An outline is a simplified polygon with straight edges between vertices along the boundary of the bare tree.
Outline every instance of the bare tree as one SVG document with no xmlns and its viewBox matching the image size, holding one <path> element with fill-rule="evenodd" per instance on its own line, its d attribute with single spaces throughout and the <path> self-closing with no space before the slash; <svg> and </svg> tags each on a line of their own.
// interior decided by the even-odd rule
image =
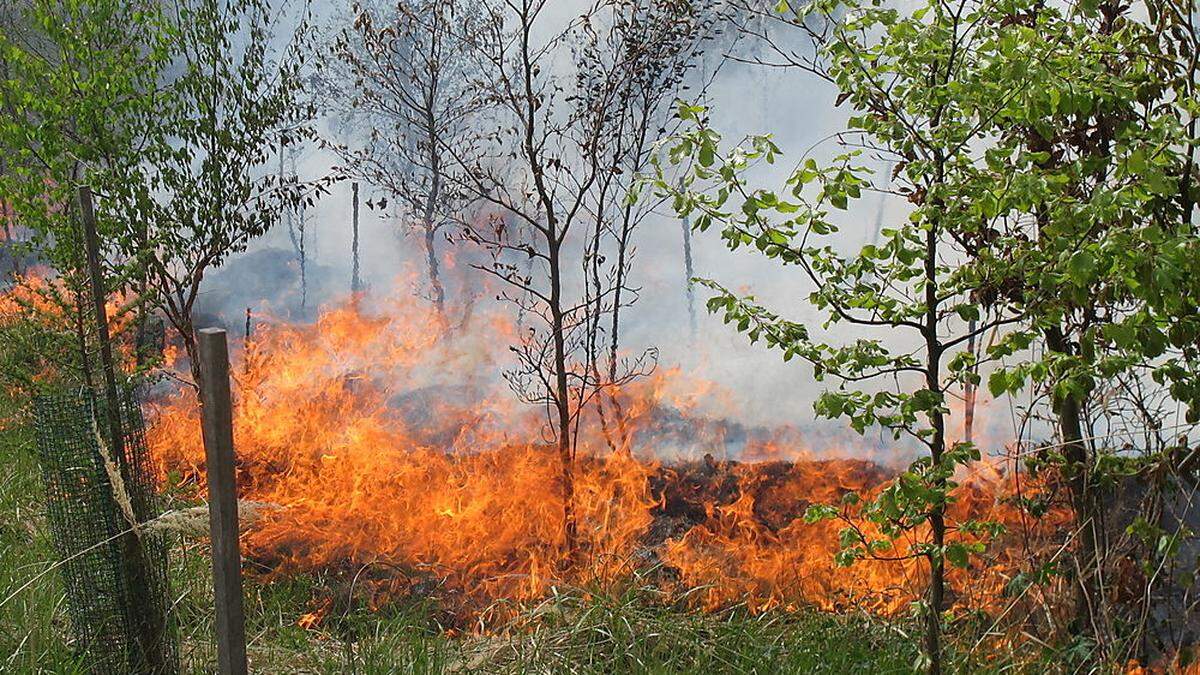
<svg viewBox="0 0 1200 675">
<path fill-rule="evenodd" d="M 512 348 L 519 365 L 505 374 L 516 394 L 529 403 L 545 407 L 547 440 L 556 446 L 561 464 L 565 548 L 571 561 L 579 551 L 574 504 L 574 472 L 580 424 L 585 408 L 603 393 L 650 371 L 657 355 L 653 349 L 623 360 L 619 355 L 620 309 L 637 298 L 628 278 L 633 253 L 632 232 L 646 214 L 627 200 L 629 185 L 661 128 L 665 106 L 674 98 L 699 32 L 696 9 L 690 3 L 665 0 L 604 0 L 567 19 L 548 12 L 548 0 L 523 0 L 490 5 L 473 35 L 460 34 L 464 50 L 474 55 L 487 112 L 478 118 L 481 132 L 472 143 L 446 147 L 455 164 L 454 181 L 491 217 L 466 220 L 465 236 L 491 253 L 490 262 L 476 266 L 501 282 L 500 297 L 514 303 L 525 320 L 520 343 Z"/>
<path fill-rule="evenodd" d="M 386 209 L 389 200 L 399 200 L 403 207 L 399 215 L 422 237 L 431 297 L 439 312 L 444 312 L 446 295 L 441 277 L 436 238 L 465 200 L 447 177 L 446 147 L 461 144 L 473 130 L 470 118 L 480 105 L 471 79 L 473 61 L 459 46 L 459 36 L 473 34 L 477 21 L 475 11 L 458 1 L 401 0 L 383 10 L 355 3 L 352 27 L 342 30 L 332 45 L 336 63 L 324 76 L 333 95 L 329 98 L 347 119 L 351 136 L 364 136 L 342 143 L 326 143 L 342 158 L 341 174 L 368 182 L 383 193 L 366 205 Z"/>
<path fill-rule="evenodd" d="M 289 205 L 285 210 L 283 216 L 291 245 L 296 256 L 299 271 L 300 297 L 299 306 L 302 313 L 306 310 L 308 290 L 307 269 L 310 243 L 308 233 L 311 218 L 307 211 L 307 203 L 301 202 L 295 205 Z M 290 179 L 299 183 L 297 164 L 299 149 L 294 145 L 286 149 L 280 149 L 280 162 L 279 179 L 281 184 Z M 284 174 L 285 153 L 289 166 L 290 173 Z"/>
<path fill-rule="evenodd" d="M 601 28 L 589 23 L 577 56 L 578 87 L 584 97 L 605 92 L 605 71 L 598 64 L 616 62 L 624 76 L 615 82 L 616 113 L 607 150 L 610 154 L 587 206 L 595 223 L 586 261 L 586 287 L 593 304 L 590 317 L 588 354 L 599 391 L 597 410 L 605 437 L 611 449 L 629 453 L 631 449 L 621 405 L 613 390 L 630 364 L 620 362 L 621 309 L 636 300 L 638 288 L 630 284 L 635 231 L 657 205 L 654 201 L 629 199 L 638 176 L 647 170 L 653 145 L 671 121 L 672 103 L 679 98 L 708 41 L 716 32 L 722 19 L 722 5 L 717 1 L 683 2 L 676 0 L 615 0 L 611 23 Z M 614 409 L 618 434 L 611 435 L 604 404 L 605 392 Z M 613 296 L 608 307 L 602 299 L 609 287 Z M 684 252 L 690 277 L 690 246 Z M 707 86 L 701 75 L 700 88 Z M 602 344 L 607 331 L 607 344 Z"/>
</svg>

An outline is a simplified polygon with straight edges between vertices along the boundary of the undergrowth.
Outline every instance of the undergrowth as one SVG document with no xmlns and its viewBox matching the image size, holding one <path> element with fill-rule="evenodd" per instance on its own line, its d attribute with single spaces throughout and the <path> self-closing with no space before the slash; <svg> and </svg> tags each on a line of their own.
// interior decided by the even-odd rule
<svg viewBox="0 0 1200 675">
<path fill-rule="evenodd" d="M 297 623 L 326 589 L 324 579 L 302 576 L 263 582 L 246 579 L 247 640 L 252 673 L 357 673 L 365 675 L 405 673 L 911 673 L 918 654 L 917 633 L 904 622 L 885 621 L 862 614 L 837 615 L 807 611 L 753 615 L 735 608 L 715 613 L 684 612 L 661 599 L 652 588 L 632 582 L 620 588 L 567 590 L 534 606 L 521 608 L 516 618 L 498 630 L 460 632 L 437 624 L 438 613 L 425 604 L 394 604 L 374 609 L 356 607 L 328 613 L 316 627 L 307 630 Z M 87 673 L 86 662 L 73 648 L 61 579 L 49 569 L 55 558 L 44 519 L 43 498 L 31 434 L 11 403 L 0 401 L 0 628 L 0 673 Z M 210 563 L 206 543 L 181 539 L 171 550 L 172 610 L 176 618 L 185 673 L 212 673 L 215 661 Z M 1074 672 L 1078 668 L 1067 652 L 1014 647 L 1012 653 L 981 656 L 951 646 L 950 668 L 962 672 Z"/>
</svg>

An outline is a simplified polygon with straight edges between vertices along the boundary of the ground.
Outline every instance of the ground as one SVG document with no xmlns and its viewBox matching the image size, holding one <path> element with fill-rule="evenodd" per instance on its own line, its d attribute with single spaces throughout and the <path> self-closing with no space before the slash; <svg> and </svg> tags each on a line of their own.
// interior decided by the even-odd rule
<svg viewBox="0 0 1200 675">
<path fill-rule="evenodd" d="M 565 594 L 524 610 L 508 629 L 483 635 L 442 630 L 431 618 L 435 614 L 419 606 L 390 606 L 378 611 L 359 609 L 340 615 L 331 612 L 314 630 L 296 624 L 312 607 L 314 589 L 322 587 L 322 579 L 293 578 L 269 582 L 247 581 L 247 634 L 252 673 L 431 673 L 454 672 L 505 673 L 899 673 L 912 671 L 918 655 L 916 632 L 911 625 L 859 615 L 847 616 L 805 611 L 752 616 L 735 608 L 717 615 L 677 611 L 656 603 L 652 592 L 633 583 L 616 591 Z M 12 404 L 0 402 L 0 417 L 8 421 L 0 431 L 0 673 L 86 673 L 86 663 L 71 650 L 64 594 L 52 566 L 55 556 L 46 528 L 41 486 L 29 428 L 21 424 Z M 171 549 L 171 577 L 185 673 L 211 672 L 215 652 L 211 639 L 213 619 L 206 543 L 179 538 Z M 1008 657 L 986 665 L 951 654 L 952 671 L 1062 671 L 1064 662 L 1050 657 L 1018 669 Z"/>
</svg>

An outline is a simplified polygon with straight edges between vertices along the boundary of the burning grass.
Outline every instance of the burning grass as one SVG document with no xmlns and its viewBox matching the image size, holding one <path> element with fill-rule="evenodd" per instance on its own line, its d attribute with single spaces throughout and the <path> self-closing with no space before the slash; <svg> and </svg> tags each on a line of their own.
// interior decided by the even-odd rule
<svg viewBox="0 0 1200 675">
<path fill-rule="evenodd" d="M 721 398 L 713 385 L 668 368 L 615 392 L 606 433 L 591 412 L 581 421 L 575 475 L 580 548 L 569 554 L 563 547 L 559 458 L 544 436 L 541 412 L 518 404 L 498 376 L 518 326 L 484 314 L 453 328 L 429 308 L 409 301 L 372 307 L 350 302 L 324 311 L 313 325 L 267 321 L 237 355 L 235 428 L 242 499 L 272 506 L 244 535 L 244 547 L 263 615 L 261 632 L 304 647 L 301 654 L 274 646 L 259 659 L 321 664 L 345 657 L 415 670 L 554 670 L 569 662 L 605 672 L 639 662 L 703 669 L 722 663 L 775 663 L 786 669 L 809 667 L 789 631 L 857 631 L 857 620 L 816 618 L 811 609 L 839 612 L 892 631 L 925 584 L 920 561 L 870 562 L 845 569 L 833 564 L 842 522 L 807 523 L 803 516 L 810 503 L 839 503 L 847 493 L 871 494 L 887 482 L 891 471 L 870 461 L 816 458 L 795 429 L 750 430 L 699 404 Z M 1012 588 L 1068 517 L 1054 508 L 1036 524 L 1011 505 L 1018 493 L 1004 474 L 981 464 L 956 492 L 954 521 L 997 519 L 1013 532 L 970 568 L 951 574 L 953 608 L 958 616 L 998 616 L 1012 606 Z M 165 386 L 156 400 L 150 436 L 159 464 L 187 500 L 199 496 L 204 456 L 192 390 Z M 33 275 L 0 298 L 0 318 L 64 321 L 59 286 Z M 176 607 L 196 644 L 208 622 L 203 551 L 190 547 L 182 558 L 182 580 L 192 600 Z M 905 662 L 913 646 L 899 637 L 872 661 L 860 651 L 814 642 L 847 664 Z M 73 654 L 44 642 L 55 635 L 35 624 L 12 649 L 13 659 L 30 658 L 29 646 L 41 645 L 41 657 L 72 663 Z M 47 626 L 63 620 L 54 591 L 38 593 L 33 610 Z M 317 580 L 276 606 L 268 600 L 305 579 Z M 923 533 L 914 531 L 898 552 L 918 544 Z M 870 528 L 847 506 L 847 522 Z M 1020 498 L 1036 497 L 1038 490 L 1026 484 Z M 1004 638 L 989 645 L 990 653 L 1010 643 Z"/>
<path fill-rule="evenodd" d="M 251 580 L 246 589 L 250 662 L 254 672 L 309 674 L 477 673 L 580 672 L 818 672 L 828 663 L 827 672 L 900 671 L 916 654 L 916 646 L 892 625 L 862 617 L 844 618 L 811 614 L 751 616 L 746 613 L 687 614 L 658 605 L 650 590 L 629 586 L 607 594 L 563 592 L 514 617 L 511 630 L 482 635 L 461 635 L 437 623 L 437 613 L 423 602 L 393 603 L 380 612 L 356 605 L 336 607 L 320 626 L 309 630 L 296 625 L 315 599 L 325 596 L 329 578 L 319 573 L 275 578 L 269 584 Z M 4 598 L 53 563 L 55 554 L 43 524 L 40 483 L 27 429 L 18 422 L 0 436 L 0 598 Z M 63 590 L 57 576 L 48 574 L 0 607 L 0 671 L 16 675 L 84 673 L 88 668 L 62 630 L 67 623 Z M 182 673 L 211 673 L 216 664 L 209 556 L 204 541 L 184 541 L 172 551 L 171 574 L 184 661 Z M 7 416 L 13 407 L 0 400 L 0 414 Z"/>
<path fill-rule="evenodd" d="M 714 611 L 739 605 L 756 614 L 784 609 L 863 610 L 882 616 L 903 615 L 924 585 L 920 560 L 872 561 L 842 569 L 833 563 L 842 523 L 808 523 L 802 516 L 811 503 L 838 503 L 847 492 L 870 493 L 883 486 L 890 472 L 868 461 L 815 459 L 803 447 L 773 447 L 763 454 L 788 458 L 764 463 L 715 459 L 668 460 L 681 449 L 726 448 L 725 440 L 695 413 L 697 397 L 712 389 L 667 369 L 616 393 L 624 410 L 617 453 L 589 416 L 581 424 L 575 474 L 580 546 L 575 552 L 564 551 L 558 458 L 544 440 L 538 411 L 519 406 L 496 377 L 515 326 L 482 316 L 465 328 L 448 329 L 438 314 L 411 301 L 365 310 L 355 302 L 329 309 L 314 324 L 271 323 L 263 327 L 236 363 L 235 437 L 241 498 L 278 505 L 244 535 L 245 554 L 268 579 L 304 573 L 330 573 L 343 582 L 316 602 L 304 624 L 318 625 L 339 593 L 358 597 L 369 608 L 403 599 L 428 600 L 438 607 L 443 625 L 464 628 L 500 625 L 565 588 L 608 588 L 639 575 L 674 606 Z M 163 467 L 189 484 L 200 485 L 204 455 L 193 393 L 182 389 L 160 403 L 149 435 Z M 1006 602 L 1004 592 L 1028 556 L 1011 542 L 952 577 L 957 610 L 990 610 Z M 979 474 L 964 482 L 950 511 L 956 522 L 995 518 L 1030 537 L 1030 525 L 1015 507 L 1002 475 L 981 465 Z M 1037 528 L 1061 526 L 1065 515 L 1051 513 Z M 898 554 L 918 545 L 923 533 L 914 531 Z M 848 506 L 846 516 L 859 527 L 869 528 Z"/>
</svg>

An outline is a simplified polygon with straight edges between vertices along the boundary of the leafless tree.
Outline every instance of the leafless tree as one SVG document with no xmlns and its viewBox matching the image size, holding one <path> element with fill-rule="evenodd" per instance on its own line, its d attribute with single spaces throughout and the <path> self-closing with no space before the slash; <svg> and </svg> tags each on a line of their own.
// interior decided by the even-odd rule
<svg viewBox="0 0 1200 675">
<path fill-rule="evenodd" d="M 309 235 L 309 226 L 312 220 L 305 202 L 301 202 L 292 207 L 286 208 L 283 217 L 289 239 L 295 253 L 298 266 L 300 289 L 300 301 L 299 305 L 301 312 L 305 311 L 307 304 L 308 286 L 307 281 L 307 269 L 311 239 Z M 293 145 L 285 150 L 281 147 L 279 157 L 279 179 L 281 184 L 288 180 L 299 182 L 297 164 L 300 149 Z M 285 157 L 289 166 L 285 174 Z"/>
<path fill-rule="evenodd" d="M 465 200 L 448 178 L 445 148 L 463 144 L 466 135 L 474 133 L 470 118 L 480 108 L 472 77 L 474 61 L 460 48 L 459 37 L 475 32 L 479 14 L 459 0 L 398 0 L 394 5 L 375 7 L 355 3 L 352 26 L 341 31 L 333 43 L 334 66 L 326 70 L 324 79 L 330 89 L 329 101 L 348 119 L 351 141 L 325 144 L 342 158 L 341 174 L 365 181 L 382 193 L 366 205 L 386 210 L 389 200 L 400 201 L 400 218 L 422 237 L 431 297 L 440 313 L 445 310 L 445 292 L 439 265 L 438 236 Z"/>
<path fill-rule="evenodd" d="M 650 371 L 656 360 L 654 349 L 626 359 L 619 356 L 620 309 L 636 299 L 636 289 L 629 284 L 633 230 L 646 214 L 629 203 L 627 192 L 676 95 L 700 29 L 696 5 L 676 0 L 603 0 L 567 18 L 549 10 L 549 0 L 519 0 L 485 6 L 478 31 L 461 37 L 464 49 L 477 59 L 478 85 L 488 109 L 476 123 L 484 130 L 472 143 L 447 148 L 456 163 L 455 181 L 487 216 L 464 219 L 466 237 L 491 253 L 490 261 L 476 266 L 500 282 L 500 297 L 513 303 L 528 321 L 514 350 L 519 365 L 505 375 L 521 399 L 546 408 L 548 442 L 555 444 L 561 464 L 565 548 L 571 561 L 579 550 L 574 504 L 574 472 L 580 424 L 585 409 L 602 394 Z"/>
<path fill-rule="evenodd" d="M 678 0 L 616 0 L 611 23 L 601 28 L 589 23 L 577 51 L 578 87 L 583 97 L 606 90 L 603 63 L 616 62 L 625 76 L 617 81 L 614 92 L 616 103 L 607 157 L 588 205 L 593 230 L 585 262 L 586 288 L 593 304 L 590 314 L 588 354 L 598 388 L 597 410 L 606 440 L 613 451 L 630 452 L 631 446 L 619 400 L 613 388 L 629 365 L 620 361 L 621 310 L 636 300 L 638 288 L 630 283 L 635 231 L 657 205 L 654 201 L 629 199 L 638 176 L 647 169 L 653 145 L 671 121 L 673 104 L 691 83 L 702 90 L 708 83 L 691 75 L 709 41 L 717 32 L 723 19 L 723 4 L 714 0 L 703 2 L 682 2 Z M 616 434 L 610 430 L 604 402 L 607 397 L 615 412 Z M 602 300 L 606 289 L 611 288 L 612 302 L 607 307 Z"/>
</svg>

